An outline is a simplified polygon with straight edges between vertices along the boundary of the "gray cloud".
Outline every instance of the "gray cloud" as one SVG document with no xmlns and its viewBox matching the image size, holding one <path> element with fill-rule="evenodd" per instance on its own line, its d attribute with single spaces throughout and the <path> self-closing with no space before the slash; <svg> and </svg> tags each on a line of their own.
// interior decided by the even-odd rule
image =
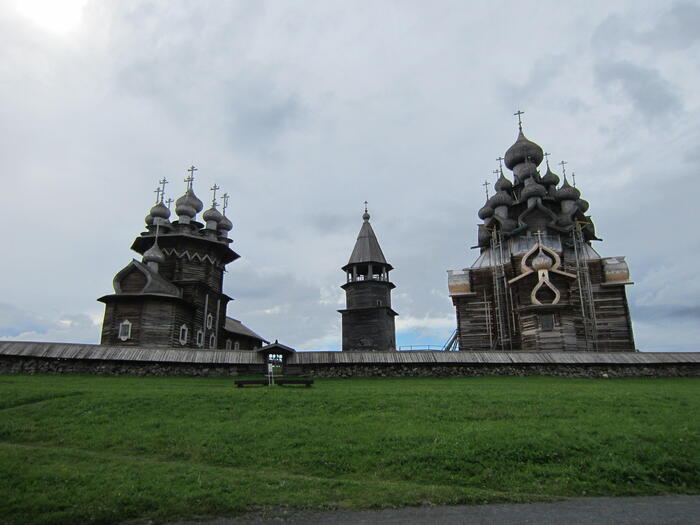
<svg viewBox="0 0 700 525">
<path fill-rule="evenodd" d="M 619 61 L 605 61 L 597 64 L 594 70 L 595 77 L 599 86 L 609 92 L 615 88 L 619 89 L 625 97 L 629 99 L 635 111 L 653 119 L 677 112 L 682 109 L 682 102 L 679 96 L 675 93 L 673 88 L 660 74 L 657 70 L 637 65 L 627 61 L 621 60 Z"/>
</svg>

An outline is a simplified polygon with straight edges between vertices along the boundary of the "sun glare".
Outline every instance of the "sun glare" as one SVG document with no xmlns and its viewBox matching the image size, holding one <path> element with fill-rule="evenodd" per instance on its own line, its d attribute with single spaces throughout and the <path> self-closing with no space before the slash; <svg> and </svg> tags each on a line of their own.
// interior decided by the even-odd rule
<svg viewBox="0 0 700 525">
<path fill-rule="evenodd" d="M 63 35 L 67 34 L 78 28 L 81 22 L 83 9 L 88 0 L 18 0 L 15 4 L 18 13 L 27 18 L 44 30 Z"/>
</svg>

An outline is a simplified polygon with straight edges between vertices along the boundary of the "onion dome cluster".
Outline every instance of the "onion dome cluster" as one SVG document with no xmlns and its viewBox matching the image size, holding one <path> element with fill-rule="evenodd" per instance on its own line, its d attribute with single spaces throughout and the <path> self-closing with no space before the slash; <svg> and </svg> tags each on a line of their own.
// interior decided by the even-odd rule
<svg viewBox="0 0 700 525">
<path fill-rule="evenodd" d="M 478 244 L 483 248 L 489 245 L 491 234 L 494 228 L 505 234 L 516 235 L 545 230 L 567 234 L 571 231 L 577 220 L 583 220 L 592 225 L 590 217 L 583 215 L 589 208 L 589 203 L 581 198 L 580 191 L 569 183 L 565 175 L 560 186 L 560 176 L 553 172 L 547 162 L 545 175 L 541 176 L 536 168 L 544 158 L 543 148 L 526 137 L 520 128 L 516 142 L 506 152 L 504 158 L 506 167 L 512 171 L 514 177 L 510 181 L 502 172 L 494 186 L 495 192 L 478 211 L 478 217 L 484 222 L 479 225 Z M 542 269 L 550 267 L 552 263 L 541 259 Z M 589 239 L 595 237 L 592 233 Z M 543 253 L 542 257 L 549 259 Z"/>
</svg>

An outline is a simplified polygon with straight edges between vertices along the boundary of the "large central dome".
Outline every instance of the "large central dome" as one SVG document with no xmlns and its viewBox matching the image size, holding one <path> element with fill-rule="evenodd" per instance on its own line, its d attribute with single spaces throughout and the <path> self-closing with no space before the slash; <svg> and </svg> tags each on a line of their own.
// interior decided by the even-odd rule
<svg viewBox="0 0 700 525">
<path fill-rule="evenodd" d="M 505 164 L 509 170 L 513 170 L 514 167 L 524 162 L 529 158 L 537 167 L 542 161 L 544 157 L 542 148 L 537 144 L 531 141 L 525 137 L 521 129 L 516 141 L 506 152 L 504 158 Z"/>
</svg>

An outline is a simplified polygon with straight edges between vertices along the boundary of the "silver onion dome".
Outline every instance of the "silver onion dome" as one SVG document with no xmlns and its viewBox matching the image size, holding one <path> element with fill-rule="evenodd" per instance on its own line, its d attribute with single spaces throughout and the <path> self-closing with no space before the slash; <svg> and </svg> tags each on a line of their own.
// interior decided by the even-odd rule
<svg viewBox="0 0 700 525">
<path fill-rule="evenodd" d="M 565 177 L 562 185 L 554 194 L 555 198 L 560 201 L 566 200 L 570 200 L 577 201 L 580 197 L 580 191 L 574 187 L 570 185 Z"/>
<path fill-rule="evenodd" d="M 161 264 L 165 262 L 165 257 L 163 253 L 158 246 L 157 242 L 153 242 L 155 243 L 143 254 L 143 262 L 147 263 L 152 262 Z"/>
<path fill-rule="evenodd" d="M 525 162 L 528 158 L 537 166 L 541 163 L 544 157 L 544 152 L 540 146 L 526 138 L 521 129 L 516 141 L 506 152 L 504 156 L 505 165 L 511 170 L 517 165 Z"/>
<path fill-rule="evenodd" d="M 531 178 L 525 179 L 524 187 L 522 191 L 520 196 L 522 200 L 526 200 L 533 197 L 539 197 L 541 198 L 547 195 L 546 189 L 540 184 L 536 182 Z"/>
</svg>

